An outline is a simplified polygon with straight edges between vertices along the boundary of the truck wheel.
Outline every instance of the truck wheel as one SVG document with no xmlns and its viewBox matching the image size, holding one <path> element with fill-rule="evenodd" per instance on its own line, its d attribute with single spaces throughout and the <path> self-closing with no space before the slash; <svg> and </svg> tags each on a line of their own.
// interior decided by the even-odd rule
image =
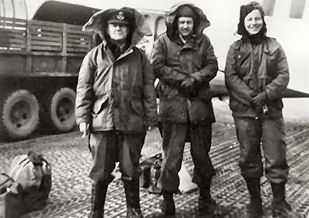
<svg viewBox="0 0 309 218">
<path fill-rule="evenodd" d="M 56 130 L 62 132 L 67 132 L 73 129 L 75 125 L 75 111 L 74 113 L 75 105 L 75 99 L 76 95 L 74 91 L 72 89 L 68 88 L 62 88 L 58 90 L 51 96 L 47 110 L 49 114 L 49 119 L 47 124 Z"/>
<path fill-rule="evenodd" d="M 3 102 L 2 108 L 0 129 L 8 135 L 6 137 L 4 134 L 4 138 L 18 139 L 25 138 L 35 131 L 38 125 L 39 121 L 39 106 L 37 98 L 27 90 L 20 89 L 22 90 L 17 90 L 11 93 L 7 96 Z"/>
</svg>

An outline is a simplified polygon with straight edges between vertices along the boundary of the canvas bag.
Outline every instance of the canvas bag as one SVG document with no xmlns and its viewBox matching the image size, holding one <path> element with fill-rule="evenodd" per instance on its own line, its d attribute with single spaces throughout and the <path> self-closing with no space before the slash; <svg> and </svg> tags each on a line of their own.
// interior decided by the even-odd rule
<svg viewBox="0 0 309 218">
<path fill-rule="evenodd" d="M 4 173 L 1 173 L 0 176 L 0 218 L 18 218 L 22 215 L 26 213 L 24 206 L 24 202 L 22 201 L 21 194 L 21 186 L 17 183 L 8 175 Z"/>
<path fill-rule="evenodd" d="M 21 185 L 22 191 L 22 199 L 25 203 L 25 207 L 29 210 L 27 211 L 38 210 L 44 208 L 47 202 L 48 197 L 51 190 L 52 181 L 51 178 L 51 167 L 49 163 L 41 155 L 31 151 L 27 154 L 21 155 L 16 156 L 13 160 L 9 172 L 9 176 L 17 183 Z"/>
</svg>

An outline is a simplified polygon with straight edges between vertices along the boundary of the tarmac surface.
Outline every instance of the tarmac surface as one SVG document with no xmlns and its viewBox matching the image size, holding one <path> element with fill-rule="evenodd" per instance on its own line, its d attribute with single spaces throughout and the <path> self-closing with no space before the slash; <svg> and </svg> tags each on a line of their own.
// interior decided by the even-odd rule
<svg viewBox="0 0 309 218">
<path fill-rule="evenodd" d="M 26 153 L 31 150 L 41 153 L 52 164 L 52 187 L 47 206 L 42 210 L 29 213 L 23 218 L 87 218 L 90 210 L 90 198 L 91 180 L 87 177 L 92 164 L 90 152 L 88 151 L 86 139 L 82 139 L 80 133 L 73 132 L 67 134 L 44 136 L 39 136 L 32 139 L 16 142 L 0 142 L 0 172 L 7 172 L 10 164 L 14 156 Z M 239 153 L 237 140 L 235 134 L 235 128 L 231 119 L 230 114 L 227 110 L 219 110 L 215 108 L 218 121 L 214 124 L 212 149 L 210 154 L 217 173 L 213 180 L 211 191 L 213 197 L 219 205 L 214 216 L 201 216 L 197 209 L 198 191 L 175 195 L 177 218 L 207 217 L 241 218 L 246 216 L 245 208 L 249 198 L 245 183 L 241 176 L 237 162 Z M 303 121 L 287 120 L 286 125 L 287 156 L 290 169 L 290 174 L 286 189 L 287 200 L 298 214 L 300 218 L 309 218 L 309 124 Z M 105 207 L 105 217 L 126 217 L 126 206 L 123 185 L 121 179 L 116 179 L 109 186 Z M 161 196 L 149 193 L 147 189 L 141 189 L 140 195 L 142 212 L 146 218 L 153 218 L 162 217 L 159 207 Z M 161 139 L 157 130 L 147 134 L 146 142 L 142 152 L 144 158 L 155 154 L 161 151 Z M 265 218 L 271 217 L 270 203 L 272 198 L 270 186 L 265 177 L 262 177 L 262 198 Z M 189 145 L 187 143 L 184 154 L 184 163 L 188 171 L 192 176 L 193 168 Z"/>
</svg>

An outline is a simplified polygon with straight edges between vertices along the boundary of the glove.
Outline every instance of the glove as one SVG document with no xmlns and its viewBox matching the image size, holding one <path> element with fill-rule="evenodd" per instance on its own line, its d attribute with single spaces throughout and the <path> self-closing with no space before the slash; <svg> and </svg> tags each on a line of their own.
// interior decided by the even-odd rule
<svg viewBox="0 0 309 218">
<path fill-rule="evenodd" d="M 79 124 L 79 129 L 82 134 L 83 134 L 82 137 L 84 137 L 88 135 L 89 135 L 89 124 L 85 122 L 83 122 Z"/>
<path fill-rule="evenodd" d="M 184 96 L 189 97 L 193 97 L 197 96 L 198 92 L 198 87 L 196 87 L 196 79 L 193 77 L 187 77 L 187 78 L 183 80 L 180 87 L 180 91 Z"/>
<path fill-rule="evenodd" d="M 267 96 L 266 92 L 264 91 L 259 93 L 253 98 L 253 104 L 256 106 L 261 107 L 265 105 L 266 104 Z"/>
<path fill-rule="evenodd" d="M 184 89 L 188 88 L 191 88 L 194 84 L 196 81 L 197 80 L 193 77 L 188 77 L 184 79 L 181 83 L 181 87 L 186 88 Z"/>
</svg>

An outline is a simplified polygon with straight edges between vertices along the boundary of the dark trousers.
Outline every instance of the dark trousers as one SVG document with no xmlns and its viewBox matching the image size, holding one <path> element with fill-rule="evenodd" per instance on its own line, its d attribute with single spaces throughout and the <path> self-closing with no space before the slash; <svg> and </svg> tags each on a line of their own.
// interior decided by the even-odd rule
<svg viewBox="0 0 309 218">
<path fill-rule="evenodd" d="M 215 173 L 211 160 L 208 154 L 211 146 L 212 127 L 211 123 L 207 124 L 191 125 L 184 123 L 180 123 L 164 122 L 162 131 L 163 143 L 163 148 L 165 157 L 163 163 L 163 167 L 161 175 L 159 179 L 159 184 L 163 190 L 171 192 L 178 192 L 179 180 L 178 172 L 180 171 L 182 162 L 183 156 L 184 147 L 186 139 L 186 133 L 190 134 L 191 148 L 191 153 L 194 164 L 194 170 L 193 181 L 199 185 L 207 178 L 212 177 Z"/>
<path fill-rule="evenodd" d="M 90 138 L 90 146 L 93 159 L 94 160 L 92 170 L 91 168 L 90 177 L 95 181 L 109 182 L 113 180 L 112 172 L 115 167 L 115 163 L 119 161 L 119 168 L 122 175 L 122 180 L 129 180 L 138 179 L 141 172 L 139 165 L 139 161 L 141 154 L 141 150 L 144 143 L 145 135 L 143 134 L 129 134 L 117 131 L 107 131 L 103 132 L 99 132 L 91 133 Z"/>
<path fill-rule="evenodd" d="M 240 155 L 239 164 L 242 176 L 246 179 L 255 178 L 260 178 L 263 174 L 263 167 L 261 151 L 261 145 L 263 149 L 265 160 L 265 174 L 270 183 L 279 183 L 284 182 L 287 180 L 289 168 L 287 164 L 286 155 L 286 146 L 285 139 L 284 122 L 282 117 L 277 118 L 269 119 L 239 118 L 234 118 L 237 136 L 240 146 Z"/>
</svg>

